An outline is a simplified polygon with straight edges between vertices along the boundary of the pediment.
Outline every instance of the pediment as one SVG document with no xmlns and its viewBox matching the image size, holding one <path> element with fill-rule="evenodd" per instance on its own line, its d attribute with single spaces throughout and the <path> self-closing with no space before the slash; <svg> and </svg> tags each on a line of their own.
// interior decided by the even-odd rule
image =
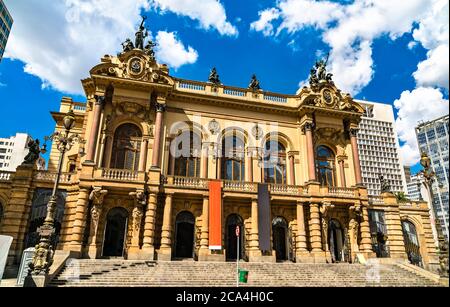
<svg viewBox="0 0 450 307">
<path fill-rule="evenodd" d="M 300 97 L 302 102 L 301 104 L 307 106 L 313 106 L 325 109 L 344 111 L 358 113 L 363 114 L 364 110 L 362 106 L 353 100 L 350 94 L 343 94 L 335 85 L 332 81 L 321 81 L 314 87 L 306 87 L 302 89 L 300 93 Z"/>
<path fill-rule="evenodd" d="M 121 53 L 116 56 L 110 56 L 108 55 L 102 58 L 102 63 L 94 67 L 90 72 L 91 75 L 97 75 L 113 77 L 139 81 L 162 84 L 172 86 L 176 83 L 174 81 L 169 75 L 169 70 L 167 65 L 162 65 L 157 63 L 154 57 L 150 56 L 140 49 L 134 49 L 129 51 Z"/>
</svg>

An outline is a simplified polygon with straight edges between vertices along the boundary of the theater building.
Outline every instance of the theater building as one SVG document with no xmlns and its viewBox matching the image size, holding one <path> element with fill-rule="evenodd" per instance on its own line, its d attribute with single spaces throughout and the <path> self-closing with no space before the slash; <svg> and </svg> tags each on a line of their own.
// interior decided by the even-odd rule
<svg viewBox="0 0 450 307">
<path fill-rule="evenodd" d="M 322 263 L 353 262 L 357 259 L 381 258 L 394 261 L 407 260 L 430 269 L 438 263 L 436 246 L 433 240 L 427 203 L 421 202 L 398 203 L 394 195 L 387 191 L 380 197 L 369 197 L 362 180 L 357 138 L 359 124 L 364 114 L 364 108 L 337 88 L 323 61 L 317 63 L 311 74 L 310 84 L 291 95 L 276 94 L 262 90 L 254 77 L 248 89 L 222 85 L 214 69 L 207 82 L 178 79 L 170 74 L 168 66 L 157 63 L 150 45 L 142 49 L 126 44 L 123 52 L 116 56 L 105 56 L 82 83 L 88 101 L 80 103 L 64 97 L 59 110 L 51 113 L 56 123 L 55 131 L 63 132 L 62 118 L 72 109 L 76 114 L 76 126 L 71 130 L 86 141 L 76 145 L 65 155 L 56 211 L 56 234 L 54 241 L 57 251 L 72 251 L 77 257 L 99 259 L 115 257 L 150 260 L 175 260 L 189 258 L 199 261 L 230 261 L 239 257 L 248 262 L 266 262 L 286 261 L 308 263 Z M 54 182 L 60 153 L 53 144 L 47 171 L 39 171 L 25 164 L 13 172 L 0 172 L 0 233 L 14 237 L 9 259 L 10 265 L 18 262 L 24 249 L 38 243 L 37 231 L 45 216 L 47 203 Z M 237 251 L 236 227 L 239 227 L 240 247 Z"/>
</svg>

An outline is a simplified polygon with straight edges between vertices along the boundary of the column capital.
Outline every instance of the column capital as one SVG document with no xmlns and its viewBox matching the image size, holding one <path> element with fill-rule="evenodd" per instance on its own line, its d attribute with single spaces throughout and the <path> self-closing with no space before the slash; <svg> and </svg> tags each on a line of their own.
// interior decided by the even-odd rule
<svg viewBox="0 0 450 307">
<path fill-rule="evenodd" d="M 97 95 L 94 96 L 95 100 L 95 105 L 102 106 L 105 104 L 105 96 Z"/>
<path fill-rule="evenodd" d="M 166 103 L 161 103 L 157 102 L 155 105 L 156 111 L 158 113 L 162 113 L 166 112 L 167 107 Z"/>
<path fill-rule="evenodd" d="M 358 131 L 359 133 L 359 128 L 355 127 L 351 127 L 349 130 L 349 133 L 351 137 L 357 137 Z"/>
<path fill-rule="evenodd" d="M 338 162 L 341 163 L 346 162 L 344 161 L 348 160 L 348 156 L 344 155 L 341 155 L 336 157 Z"/>
<path fill-rule="evenodd" d="M 296 158 L 294 157 L 300 154 L 300 152 L 298 151 L 289 151 L 287 154 L 288 157 L 291 158 Z"/>
<path fill-rule="evenodd" d="M 308 132 L 312 132 L 315 128 L 315 125 L 313 121 L 309 121 L 309 120 L 305 122 L 301 125 L 301 128 L 303 132 L 304 133 Z"/>
</svg>

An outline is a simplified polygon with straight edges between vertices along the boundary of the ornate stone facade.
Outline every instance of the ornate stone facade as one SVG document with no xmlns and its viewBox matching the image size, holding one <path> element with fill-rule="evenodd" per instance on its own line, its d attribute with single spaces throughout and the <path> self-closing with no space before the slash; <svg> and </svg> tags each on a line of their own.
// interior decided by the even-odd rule
<svg viewBox="0 0 450 307">
<path fill-rule="evenodd" d="M 58 132 L 65 113 L 74 109 L 77 123 L 74 130 L 88 142 L 72 149 L 65 157 L 63 162 L 67 167 L 62 177 L 61 188 L 67 191 L 66 207 L 58 238 L 57 250 L 72 251 L 82 258 L 124 257 L 130 259 L 163 259 L 188 258 L 223 261 L 236 258 L 233 236 L 235 226 L 242 228 L 242 245 L 239 256 L 248 261 L 353 262 L 361 255 L 367 258 L 383 257 L 405 260 L 409 255 L 404 243 L 402 221 L 406 219 L 415 224 L 423 265 L 430 268 L 437 264 L 436 247 L 433 241 L 428 210 L 425 203 L 399 204 L 388 192 L 380 199 L 370 200 L 362 184 L 355 130 L 364 112 L 361 106 L 337 88 L 323 66 L 319 65 L 311 78 L 311 86 L 300 89 L 296 95 L 282 95 L 261 90 L 255 76 L 250 88 L 227 87 L 219 82 L 201 82 L 178 79 L 170 75 L 168 67 L 157 63 L 149 50 L 135 49 L 130 40 L 118 56 L 105 56 L 82 83 L 87 99 L 85 104 L 63 98 L 59 112 L 52 113 Z M 59 152 L 52 148 L 47 176 L 37 176 L 38 172 L 29 166 L 20 166 L 14 174 L 0 174 L 0 201 L 4 211 L 0 232 L 14 237 L 9 264 L 19 261 L 28 229 L 34 189 L 51 187 Z M 222 250 L 209 250 L 209 181 L 222 181 Z M 265 182 L 270 192 L 272 227 L 271 231 L 272 251 L 261 253 L 258 240 L 258 186 Z M 386 254 L 378 252 L 377 231 L 384 231 Z M 371 220 L 373 210 L 384 216 L 383 227 Z M 190 146 L 185 147 L 177 138 L 187 134 Z M 187 152 L 183 157 L 177 156 L 176 149 Z M 228 137 L 231 141 L 231 150 L 226 149 Z M 77 167 L 69 173 L 69 166 L 74 163 Z"/>
</svg>

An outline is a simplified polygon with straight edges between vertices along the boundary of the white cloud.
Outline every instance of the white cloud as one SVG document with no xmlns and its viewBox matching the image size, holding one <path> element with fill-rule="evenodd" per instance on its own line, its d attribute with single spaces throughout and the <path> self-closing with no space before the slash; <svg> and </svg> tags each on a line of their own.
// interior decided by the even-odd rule
<svg viewBox="0 0 450 307">
<path fill-rule="evenodd" d="M 280 11 L 276 8 L 272 8 L 262 11 L 259 12 L 259 20 L 256 21 L 251 23 L 250 28 L 251 30 L 259 32 L 262 32 L 264 36 L 270 36 L 274 34 L 273 32 L 274 28 L 272 24 L 271 23 L 273 20 L 278 19 L 280 15 Z"/>
<path fill-rule="evenodd" d="M 307 27 L 312 27 L 323 31 L 323 41 L 331 47 L 330 62 L 331 71 L 335 74 L 335 81 L 342 90 L 355 94 L 371 82 L 374 72 L 374 64 L 372 58 L 372 41 L 384 35 L 388 35 L 391 39 L 395 39 L 406 33 L 411 32 L 415 23 L 420 21 L 424 18 L 432 3 L 443 0 L 412 0 L 406 1 L 384 0 L 363 0 L 355 1 L 349 4 L 339 4 L 335 2 L 327 1 L 301 0 L 279 0 L 275 8 L 270 8 L 263 11 L 275 10 L 279 12 L 276 18 L 264 18 L 260 11 L 260 19 L 252 24 L 258 24 L 258 28 L 264 35 L 271 34 L 278 35 L 284 30 L 291 34 L 298 32 Z M 274 25 L 282 20 L 276 31 Z"/>
<path fill-rule="evenodd" d="M 237 28 L 227 21 L 227 17 L 225 9 L 219 0 L 148 0 L 153 7 L 158 8 L 163 11 L 170 11 L 179 15 L 187 16 L 194 20 L 198 20 L 201 27 L 207 30 L 214 27 L 221 35 L 237 36 L 238 32 Z"/>
<path fill-rule="evenodd" d="M 419 86 L 438 86 L 444 88 L 449 89 L 449 6 L 448 0 L 436 0 L 433 4 L 424 19 L 420 21 L 418 29 L 414 30 L 413 35 L 414 39 L 422 44 L 428 51 L 426 60 L 418 64 L 418 70 L 413 74 Z"/>
<path fill-rule="evenodd" d="M 438 89 L 427 87 L 420 87 L 412 91 L 404 91 L 399 99 L 394 102 L 394 106 L 398 111 L 398 117 L 396 121 L 397 132 L 401 141 L 405 143 L 400 150 L 405 164 L 408 165 L 414 165 L 418 163 L 420 158 L 420 155 L 415 132 L 415 127 L 418 125 L 419 121 L 426 121 L 435 119 L 449 113 L 449 100 L 444 99 L 442 94 Z"/>
<path fill-rule="evenodd" d="M 43 88 L 50 87 L 60 91 L 72 94 L 83 94 L 80 79 L 87 77 L 90 69 L 97 64 L 102 56 L 106 54 L 114 54 L 121 50 L 121 43 L 128 37 L 133 38 L 137 25 L 140 21 L 140 14 L 142 9 L 147 10 L 156 3 L 162 8 L 200 21 L 201 26 L 207 29 L 217 29 L 221 34 L 230 35 L 237 35 L 237 30 L 227 22 L 224 8 L 217 0 L 202 0 L 203 5 L 199 5 L 199 0 L 193 0 L 183 8 L 181 4 L 187 1 L 141 0 L 116 0 L 112 6 L 111 0 L 28 0 L 25 6 L 22 1 L 4 0 L 14 18 L 14 23 L 12 31 L 6 50 L 5 57 L 19 60 L 25 63 L 25 72 L 41 78 Z M 169 64 L 176 68 L 184 64 L 193 63 L 198 54 L 191 46 L 185 51 L 182 43 L 176 38 L 176 44 L 169 45 L 170 39 L 160 43 L 158 55 Z M 177 50 L 165 50 L 167 46 L 172 47 L 177 46 Z M 173 55 L 178 53 L 179 58 L 175 59 Z"/>
<path fill-rule="evenodd" d="M 156 50 L 156 54 L 160 61 L 168 64 L 175 69 L 176 69 L 183 65 L 188 64 L 192 64 L 196 62 L 198 58 L 198 53 L 190 46 L 186 49 L 181 41 L 178 40 L 175 33 L 171 33 L 163 31 L 159 31 L 156 37 L 156 41 L 158 42 L 158 46 Z"/>
</svg>

